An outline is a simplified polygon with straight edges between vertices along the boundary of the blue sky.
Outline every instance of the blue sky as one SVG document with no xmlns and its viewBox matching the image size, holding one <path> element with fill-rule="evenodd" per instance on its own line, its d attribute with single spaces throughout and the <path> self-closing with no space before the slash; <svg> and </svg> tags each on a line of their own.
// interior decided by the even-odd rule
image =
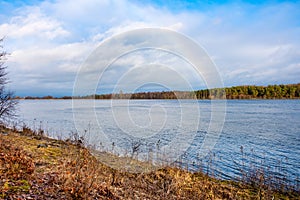
<svg viewBox="0 0 300 200">
<path fill-rule="evenodd" d="M 216 65 L 223 80 L 225 86 L 251 84 L 262 85 L 299 82 L 300 72 L 300 1 L 178 1 L 148 0 L 144 1 L 130 0 L 76 0 L 14 1 L 0 0 L 0 37 L 5 36 L 4 48 L 10 53 L 7 63 L 11 82 L 9 86 L 18 95 L 36 95 L 41 96 L 50 94 L 56 96 L 71 95 L 76 75 L 80 67 L 85 60 L 102 41 L 112 36 L 132 29 L 150 27 L 167 28 L 186 35 L 203 47 Z M 174 81 L 174 77 L 161 71 L 164 81 Z M 194 89 L 205 88 L 203 84 L 191 81 Z M 111 92 L 110 83 L 106 82 L 103 86 L 103 92 Z M 119 76 L 105 78 L 110 79 L 120 77 L 124 70 L 114 72 Z M 182 89 L 179 83 L 172 86 L 176 89 Z M 152 77 L 148 77 L 144 81 L 149 81 Z M 144 73 L 149 74 L 146 67 Z M 126 92 L 126 85 L 122 86 Z M 135 62 L 133 58 L 130 62 Z"/>
</svg>

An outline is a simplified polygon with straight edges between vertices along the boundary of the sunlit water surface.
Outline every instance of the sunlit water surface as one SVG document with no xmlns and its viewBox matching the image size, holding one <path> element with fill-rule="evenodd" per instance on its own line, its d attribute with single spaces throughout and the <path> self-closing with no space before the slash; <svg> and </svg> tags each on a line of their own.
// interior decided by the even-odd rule
<svg viewBox="0 0 300 200">
<path fill-rule="evenodd" d="M 156 151 L 169 144 L 178 136 L 175 147 L 188 143 L 188 148 L 177 161 L 183 167 L 192 170 L 201 170 L 225 179 L 240 178 L 242 173 L 262 169 L 271 174 L 294 184 L 299 184 L 300 168 L 300 100 L 227 100 L 226 117 L 222 131 L 218 140 L 211 152 L 205 158 L 201 158 L 201 145 L 206 134 L 211 117 L 211 101 L 197 101 L 185 100 L 181 101 L 171 100 L 117 100 L 112 101 L 108 100 L 76 100 L 76 109 L 73 111 L 72 100 L 22 100 L 19 104 L 19 126 L 23 123 L 36 130 L 43 129 L 49 136 L 59 138 L 67 138 L 76 132 L 85 137 L 86 142 L 100 148 L 120 154 L 130 154 L 135 143 L 142 143 L 138 150 L 141 155 Z M 74 120 L 73 112 L 77 113 Z"/>
</svg>

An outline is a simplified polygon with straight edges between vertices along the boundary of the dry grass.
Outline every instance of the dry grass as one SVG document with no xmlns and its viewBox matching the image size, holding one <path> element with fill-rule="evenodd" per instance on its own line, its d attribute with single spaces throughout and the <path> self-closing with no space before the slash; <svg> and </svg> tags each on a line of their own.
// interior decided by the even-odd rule
<svg viewBox="0 0 300 200">
<path fill-rule="evenodd" d="M 2 127 L 0 135 L 0 198 L 7 199 L 121 199 L 233 199 L 299 199 L 300 194 L 295 192 L 285 193 L 257 187 L 231 181 L 223 181 L 211 178 L 201 173 L 191 173 L 180 169 L 169 167 L 147 173 L 134 174 L 115 170 L 109 167 L 104 165 L 85 148 L 79 144 L 46 138 L 40 134 L 36 134 L 26 129 L 21 132 L 13 131 Z M 98 156 L 109 156 L 106 153 Z M 120 158 L 122 163 L 124 158 Z"/>
</svg>

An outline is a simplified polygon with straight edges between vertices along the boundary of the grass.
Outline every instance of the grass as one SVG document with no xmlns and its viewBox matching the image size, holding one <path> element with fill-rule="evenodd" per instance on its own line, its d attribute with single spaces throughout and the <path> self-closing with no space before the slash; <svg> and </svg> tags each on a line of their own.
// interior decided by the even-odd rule
<svg viewBox="0 0 300 200">
<path fill-rule="evenodd" d="M 112 162 L 117 165 L 123 164 L 127 162 L 138 162 L 119 157 L 106 153 L 92 152 L 76 141 L 66 141 L 51 139 L 25 128 L 21 131 L 12 130 L 2 127 L 0 130 L 0 198 L 5 199 L 198 199 L 300 199 L 300 195 L 299 191 L 279 191 L 235 181 L 226 181 L 213 178 L 201 172 L 192 173 L 185 170 L 173 167 L 166 167 L 146 173 L 129 173 L 113 169 L 101 163 L 99 160 L 103 160 Z"/>
</svg>

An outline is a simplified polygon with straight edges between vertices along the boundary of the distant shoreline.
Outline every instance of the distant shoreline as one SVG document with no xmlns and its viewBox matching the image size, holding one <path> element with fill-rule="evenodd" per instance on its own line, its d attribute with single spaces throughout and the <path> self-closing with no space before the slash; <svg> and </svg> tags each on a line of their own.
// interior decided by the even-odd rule
<svg viewBox="0 0 300 200">
<path fill-rule="evenodd" d="M 119 93 L 103 94 L 96 94 L 81 96 L 72 96 L 54 97 L 50 95 L 44 96 L 43 97 L 29 96 L 22 97 L 16 96 L 15 99 L 26 100 L 59 100 L 82 99 L 88 99 L 103 100 L 114 99 L 147 100 L 167 100 L 186 99 L 209 100 L 269 100 L 300 99 L 300 83 L 296 84 L 286 84 L 262 86 L 249 85 L 237 86 L 222 88 L 206 89 L 194 91 L 165 91 L 149 92 L 127 93 L 123 93 L 121 90 Z"/>
<path fill-rule="evenodd" d="M 300 98 L 287 98 L 275 99 L 277 98 L 269 99 L 253 99 L 255 98 L 251 99 L 90 99 L 76 98 L 66 99 L 58 98 L 46 99 L 38 98 L 32 99 L 18 98 L 17 100 L 23 101 L 34 100 L 51 100 L 55 101 L 60 100 L 64 101 L 64 100 L 68 101 L 73 100 L 95 100 L 99 101 L 112 100 L 125 100 L 136 101 L 151 100 L 155 101 L 159 100 L 164 101 L 168 100 L 172 101 L 177 100 L 188 100 L 205 101 L 223 101 L 221 100 L 232 101 L 236 100 L 243 101 L 251 100 L 256 101 L 254 100 L 261 101 L 268 100 L 272 101 L 283 100 L 288 100 L 286 101 L 293 100 L 300 100 Z"/>
</svg>

